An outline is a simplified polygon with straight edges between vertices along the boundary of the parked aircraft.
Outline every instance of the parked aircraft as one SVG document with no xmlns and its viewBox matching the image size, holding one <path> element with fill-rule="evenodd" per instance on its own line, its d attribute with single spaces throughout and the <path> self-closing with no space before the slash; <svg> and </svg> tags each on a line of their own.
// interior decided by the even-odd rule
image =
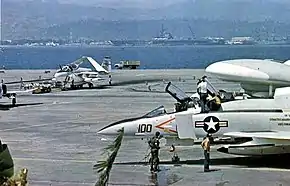
<svg viewBox="0 0 290 186">
<path fill-rule="evenodd" d="M 279 88 L 289 86 L 290 82 L 290 60 L 283 62 L 275 60 L 269 59 L 235 59 L 233 60 L 228 60 L 216 62 L 210 65 L 205 69 L 206 73 L 216 76 L 220 79 L 226 81 L 235 82 L 239 82 L 241 86 L 245 91 L 245 93 L 253 97 L 257 97 L 266 98 L 273 97 L 273 94 L 276 88 Z"/>
<path fill-rule="evenodd" d="M 161 106 L 140 117 L 137 117 L 121 120 L 104 127 L 98 131 L 99 135 L 109 136 L 113 136 L 117 135 L 118 129 L 124 127 L 124 134 L 125 138 L 147 138 L 155 134 L 156 131 L 158 131 L 166 138 L 166 142 L 171 145 L 173 141 L 177 145 L 193 144 L 193 140 L 185 140 L 179 141 L 177 133 L 177 126 L 175 120 L 175 114 L 181 112 L 186 111 L 190 113 L 195 114 L 200 113 L 201 110 L 199 102 L 199 98 L 198 94 L 194 94 L 190 97 L 186 95 L 183 91 L 174 85 L 170 81 L 164 90 L 171 95 L 178 102 L 175 105 L 175 111 L 170 113 L 166 112 L 164 106 Z M 210 95 L 217 93 L 215 89 L 209 81 L 208 91 Z M 232 101 L 235 99 L 231 96 L 225 96 L 222 102 Z"/>
<path fill-rule="evenodd" d="M 0 99 L 2 99 L 4 97 L 8 98 L 12 100 L 12 106 L 15 106 L 16 104 L 16 98 L 17 94 L 30 93 L 34 90 L 33 89 L 29 90 L 21 91 L 10 91 L 7 89 L 7 85 L 3 83 L 3 80 L 0 84 Z"/>
<path fill-rule="evenodd" d="M 97 82 L 106 80 L 108 79 L 101 76 L 103 75 L 107 75 L 111 72 L 108 71 L 100 65 L 91 57 L 83 56 L 83 57 L 69 64 L 62 66 L 60 66 L 60 70 L 57 71 L 54 75 L 53 79 L 51 79 L 55 82 L 59 82 L 60 81 L 64 83 L 64 87 L 67 83 L 70 83 L 72 88 L 77 87 L 81 87 L 87 83 L 89 87 L 93 87 Z M 81 67 L 79 66 L 85 62 L 87 62 L 92 65 L 93 69 Z M 111 69 L 110 67 L 107 69 Z"/>
<path fill-rule="evenodd" d="M 229 154 L 244 155 L 265 155 L 290 153 L 290 114 L 289 110 L 290 104 L 288 100 L 290 99 L 290 87 L 285 87 L 283 88 L 276 88 L 273 99 L 251 99 L 235 101 L 223 103 L 219 111 L 193 114 L 186 111 L 176 114 L 177 133 L 180 140 L 187 139 L 185 140 L 200 138 L 204 137 L 207 133 L 212 134 L 213 137 L 222 137 L 241 138 L 248 141 L 240 144 L 222 146 L 218 151 Z"/>
</svg>

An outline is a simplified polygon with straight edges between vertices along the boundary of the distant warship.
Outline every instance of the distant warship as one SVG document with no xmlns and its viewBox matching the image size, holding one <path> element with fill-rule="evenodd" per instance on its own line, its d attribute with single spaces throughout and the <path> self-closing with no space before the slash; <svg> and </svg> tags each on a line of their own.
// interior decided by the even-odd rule
<svg viewBox="0 0 290 186">
<path fill-rule="evenodd" d="M 189 38 L 185 39 L 175 39 L 171 33 L 166 31 L 162 23 L 162 27 L 157 37 L 155 37 L 150 40 L 111 40 L 112 44 L 116 46 L 133 46 L 152 45 L 178 46 L 183 45 L 222 45 L 226 44 L 226 42 L 224 38 L 216 38 L 206 37 L 198 39 Z"/>
<path fill-rule="evenodd" d="M 173 46 L 184 45 L 221 45 L 225 44 L 225 39 L 223 38 L 216 38 L 206 37 L 198 39 L 193 38 L 183 39 L 178 39 L 174 38 L 170 32 L 166 32 L 162 24 L 162 27 L 159 35 L 152 40 L 151 43 L 155 45 L 169 45 Z"/>
</svg>

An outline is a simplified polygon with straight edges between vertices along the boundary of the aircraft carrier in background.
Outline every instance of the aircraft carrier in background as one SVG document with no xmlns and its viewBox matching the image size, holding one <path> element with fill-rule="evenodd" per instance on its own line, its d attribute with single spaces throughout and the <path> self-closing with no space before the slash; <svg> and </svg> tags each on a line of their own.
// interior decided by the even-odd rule
<svg viewBox="0 0 290 186">
<path fill-rule="evenodd" d="M 69 39 L 37 39 L 29 40 L 31 39 L 9 40 L 2 40 L 0 45 L 6 45 L 29 46 L 48 46 L 53 47 L 61 45 L 64 46 L 82 46 L 86 45 L 95 46 L 181 46 L 204 45 L 244 45 L 267 44 L 288 44 L 290 43 L 289 39 L 284 38 L 276 41 L 275 42 L 270 40 L 264 41 L 255 40 L 253 37 L 245 36 L 228 38 L 226 39 L 222 37 L 204 37 L 196 38 L 190 26 L 189 27 L 192 37 L 181 37 L 179 38 L 175 37 L 162 26 L 162 28 L 157 36 L 147 40 L 135 39 L 123 39 L 101 40 L 97 40 L 86 38 L 79 39 L 81 38 L 72 39 L 72 32 L 70 32 Z"/>
<path fill-rule="evenodd" d="M 253 38 L 249 37 L 235 37 L 230 39 L 232 40 L 226 40 L 225 38 L 219 37 L 207 37 L 197 38 L 193 37 L 185 38 L 175 38 L 171 33 L 166 31 L 162 24 L 162 26 L 161 30 L 157 37 L 155 37 L 150 40 L 111 40 L 110 42 L 115 46 L 142 46 L 146 45 L 151 46 L 151 45 L 164 46 L 173 46 L 194 45 L 223 45 L 232 44 L 249 45 L 256 44 L 256 43 Z M 192 35 L 194 35 L 190 27 L 189 26 L 190 32 L 191 30 Z"/>
</svg>

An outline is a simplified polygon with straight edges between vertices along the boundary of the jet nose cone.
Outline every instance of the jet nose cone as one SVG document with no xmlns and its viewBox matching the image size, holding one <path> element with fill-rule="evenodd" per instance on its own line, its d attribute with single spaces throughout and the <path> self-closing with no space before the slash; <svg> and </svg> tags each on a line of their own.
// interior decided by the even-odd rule
<svg viewBox="0 0 290 186">
<path fill-rule="evenodd" d="M 119 125 L 111 126 L 109 125 L 101 129 L 96 133 L 99 135 L 109 135 L 109 136 L 113 135 L 117 135 L 118 133 L 118 129 L 119 131 L 122 127 Z"/>
<path fill-rule="evenodd" d="M 109 128 L 110 129 L 106 128 L 108 129 L 102 129 L 97 132 L 98 135 L 112 135 L 113 133 L 111 129 Z"/>
</svg>

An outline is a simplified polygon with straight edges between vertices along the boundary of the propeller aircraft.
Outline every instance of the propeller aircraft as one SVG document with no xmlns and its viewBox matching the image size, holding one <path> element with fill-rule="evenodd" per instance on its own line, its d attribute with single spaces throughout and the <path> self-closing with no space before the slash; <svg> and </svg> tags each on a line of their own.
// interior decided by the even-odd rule
<svg viewBox="0 0 290 186">
<path fill-rule="evenodd" d="M 92 57 L 83 56 L 83 57 L 69 64 L 62 66 L 60 66 L 60 68 L 54 75 L 52 81 L 55 82 L 61 81 L 64 83 L 64 87 L 67 83 L 71 83 L 71 88 L 80 87 L 81 87 L 86 84 L 91 88 L 98 82 L 107 80 L 107 78 L 104 78 L 103 75 L 109 75 L 110 71 L 106 70 L 103 66 L 99 65 Z M 80 67 L 82 63 L 87 62 L 92 65 L 93 69 L 89 68 Z"/>
</svg>

